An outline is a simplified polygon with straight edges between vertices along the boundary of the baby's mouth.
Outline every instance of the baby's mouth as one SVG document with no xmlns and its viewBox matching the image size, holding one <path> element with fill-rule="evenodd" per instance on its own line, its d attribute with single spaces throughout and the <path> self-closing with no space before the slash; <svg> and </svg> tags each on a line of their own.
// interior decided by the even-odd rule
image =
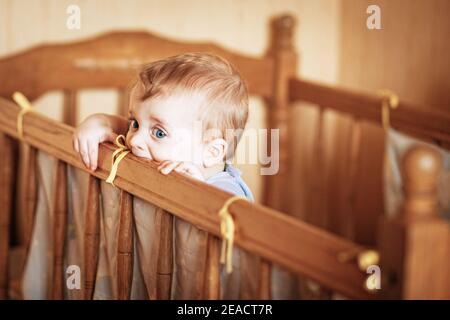
<svg viewBox="0 0 450 320">
<path fill-rule="evenodd" d="M 132 154 L 133 154 L 138 157 L 145 158 L 151 160 L 152 160 L 152 159 L 149 153 L 142 150 L 137 149 L 135 148 L 131 148 L 131 150 Z"/>
</svg>

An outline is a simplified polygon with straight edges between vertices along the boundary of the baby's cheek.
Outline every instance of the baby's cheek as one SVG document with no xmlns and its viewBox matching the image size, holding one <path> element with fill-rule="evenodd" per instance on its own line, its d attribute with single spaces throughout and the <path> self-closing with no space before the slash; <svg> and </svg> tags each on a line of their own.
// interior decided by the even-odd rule
<svg viewBox="0 0 450 320">
<path fill-rule="evenodd" d="M 176 158 L 176 152 L 177 150 L 171 145 L 167 143 L 157 143 L 149 147 L 150 152 L 152 156 L 152 159 L 157 162 L 160 162 L 168 160 L 173 161 L 178 161 Z"/>
</svg>

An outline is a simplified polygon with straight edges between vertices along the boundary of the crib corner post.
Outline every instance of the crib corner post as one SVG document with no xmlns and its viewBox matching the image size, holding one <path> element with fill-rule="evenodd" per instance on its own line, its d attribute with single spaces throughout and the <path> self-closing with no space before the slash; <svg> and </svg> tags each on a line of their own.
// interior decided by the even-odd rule
<svg viewBox="0 0 450 320">
<path fill-rule="evenodd" d="M 450 271 L 448 267 L 450 251 L 450 235 L 448 222 L 438 216 L 438 196 L 437 189 L 438 181 L 442 168 L 442 159 L 438 152 L 430 147 L 420 146 L 414 146 L 407 151 L 402 160 L 402 172 L 404 199 L 397 215 L 393 219 L 383 218 L 380 225 L 379 247 L 381 255 L 381 272 L 382 276 L 381 297 L 387 299 L 450 299 Z"/>
<path fill-rule="evenodd" d="M 272 93 L 268 101 L 268 120 L 267 127 L 270 129 L 278 129 L 279 137 L 278 157 L 274 153 L 278 151 L 272 146 L 272 133 L 269 129 L 267 142 L 268 154 L 274 159 L 278 158 L 278 172 L 275 174 L 270 174 L 266 175 L 265 190 L 264 198 L 267 205 L 271 207 L 282 211 L 286 211 L 287 198 L 285 193 L 288 175 L 288 132 L 289 80 L 296 75 L 297 67 L 297 55 L 294 44 L 294 36 L 296 21 L 294 17 L 289 15 L 285 15 L 277 17 L 271 21 L 271 32 L 270 45 L 266 56 L 273 61 Z"/>
</svg>

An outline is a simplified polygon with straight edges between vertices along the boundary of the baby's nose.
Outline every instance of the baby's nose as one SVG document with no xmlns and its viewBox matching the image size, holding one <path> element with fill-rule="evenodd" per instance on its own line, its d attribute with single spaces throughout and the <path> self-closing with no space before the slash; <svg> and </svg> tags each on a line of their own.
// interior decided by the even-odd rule
<svg viewBox="0 0 450 320">
<path fill-rule="evenodd" d="M 132 153 L 140 157 L 151 158 L 145 143 L 139 135 L 135 134 L 127 139 L 128 148 L 131 149 Z"/>
</svg>

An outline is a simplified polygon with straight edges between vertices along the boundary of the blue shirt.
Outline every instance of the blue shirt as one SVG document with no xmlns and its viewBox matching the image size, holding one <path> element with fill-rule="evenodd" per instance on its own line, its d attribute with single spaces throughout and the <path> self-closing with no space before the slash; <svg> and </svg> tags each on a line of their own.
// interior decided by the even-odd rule
<svg viewBox="0 0 450 320">
<path fill-rule="evenodd" d="M 254 199 L 251 191 L 241 177 L 241 171 L 234 167 L 230 164 L 225 164 L 225 170 L 212 176 L 205 181 L 223 190 L 231 193 L 235 195 L 240 196 L 246 197 L 250 201 L 254 201 Z"/>
</svg>

